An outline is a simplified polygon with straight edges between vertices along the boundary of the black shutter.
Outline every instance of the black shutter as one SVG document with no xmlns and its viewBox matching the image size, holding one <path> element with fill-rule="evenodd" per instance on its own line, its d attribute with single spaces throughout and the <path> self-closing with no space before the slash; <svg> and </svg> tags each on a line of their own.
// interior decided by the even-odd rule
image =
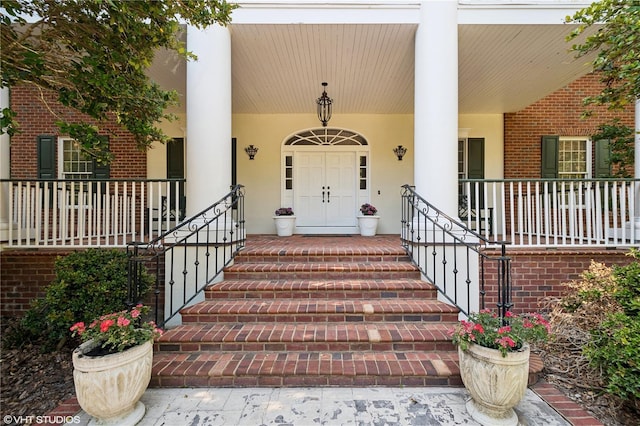
<svg viewBox="0 0 640 426">
<path fill-rule="evenodd" d="M 38 175 L 38 179 L 55 179 L 56 175 L 55 176 L 56 140 L 55 136 L 45 135 L 41 135 L 37 137 L 37 153 Z"/>
<path fill-rule="evenodd" d="M 541 178 L 558 178 L 558 160 L 559 136 L 551 135 L 542 136 L 541 143 Z"/>
<path fill-rule="evenodd" d="M 93 171 L 92 178 L 96 179 L 105 180 L 110 178 L 110 164 L 101 164 L 97 163 L 94 158 L 93 165 Z M 107 142 L 107 149 L 109 145 L 109 136 L 100 136 L 100 138 L 104 138 Z"/>
<path fill-rule="evenodd" d="M 485 157 L 485 138 L 468 138 L 468 169 L 467 174 L 469 179 L 484 179 Z M 479 193 L 479 207 L 484 209 L 484 189 L 481 185 Z M 470 195 L 470 201 L 469 208 L 473 210 L 476 206 L 475 193 L 472 186 L 472 192 Z"/>
<path fill-rule="evenodd" d="M 610 150 L 610 141 L 607 139 L 600 140 L 595 140 L 595 178 L 602 178 L 611 177 Z"/>
</svg>

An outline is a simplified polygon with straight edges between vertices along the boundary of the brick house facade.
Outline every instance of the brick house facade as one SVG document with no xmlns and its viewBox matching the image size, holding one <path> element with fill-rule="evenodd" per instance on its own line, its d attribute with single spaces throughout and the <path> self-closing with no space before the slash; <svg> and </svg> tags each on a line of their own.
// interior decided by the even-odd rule
<svg viewBox="0 0 640 426">
<path fill-rule="evenodd" d="M 16 118 L 20 124 L 19 132 L 12 137 L 11 144 L 11 177 L 15 179 L 33 179 L 38 177 L 37 164 L 37 137 L 43 135 L 62 136 L 55 122 L 63 118 L 70 122 L 92 122 L 88 117 L 81 114 L 56 102 L 54 93 L 41 93 L 37 90 L 26 86 L 19 86 L 11 89 L 11 104 L 17 114 Z M 146 153 L 136 148 L 132 135 L 114 122 L 101 125 L 101 134 L 109 136 L 110 148 L 115 157 L 110 167 L 110 175 L 111 179 L 126 178 L 145 178 L 147 171 L 147 157 Z M 47 102 L 46 106 L 40 99 L 41 95 Z"/>
<path fill-rule="evenodd" d="M 594 111 L 593 115 L 586 119 L 580 117 L 585 108 L 582 102 L 585 97 L 598 93 L 603 88 L 596 74 L 588 74 L 532 104 L 520 111 L 504 114 L 504 178 L 541 178 L 541 136 L 546 135 L 573 136 L 591 137 L 597 130 L 598 125 L 609 121 L 615 117 L 619 117 L 621 123 L 634 128 L 634 111 L 632 106 L 622 113 L 609 111 L 604 107 L 589 107 Z"/>
</svg>

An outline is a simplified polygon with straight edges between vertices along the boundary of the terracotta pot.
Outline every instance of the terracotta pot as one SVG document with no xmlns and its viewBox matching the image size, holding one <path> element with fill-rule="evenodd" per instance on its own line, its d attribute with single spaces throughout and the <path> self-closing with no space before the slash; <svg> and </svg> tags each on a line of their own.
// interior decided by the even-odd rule
<svg viewBox="0 0 640 426">
<path fill-rule="evenodd" d="M 460 369 L 462 380 L 471 397 L 466 406 L 467 410 L 474 419 L 483 425 L 490 426 L 514 426 L 518 424 L 518 417 L 513 409 L 523 397 L 527 388 L 528 378 L 530 349 L 527 344 L 520 351 L 508 353 L 504 358 L 499 350 L 483 347 L 472 343 L 465 351 L 458 349 Z"/>
<path fill-rule="evenodd" d="M 379 219 L 379 216 L 367 215 L 362 216 L 358 216 L 358 223 L 360 230 L 361 236 L 376 236 L 377 227 Z"/>
<path fill-rule="evenodd" d="M 79 404 L 85 412 L 98 420 L 100 424 L 134 425 L 144 416 L 145 408 L 139 400 L 150 383 L 153 357 L 153 342 L 150 340 L 144 344 L 133 347 L 122 352 L 101 356 L 90 356 L 84 355 L 96 346 L 92 340 L 84 343 L 74 350 L 72 357 L 74 369 L 73 373 L 76 395 Z"/>
</svg>

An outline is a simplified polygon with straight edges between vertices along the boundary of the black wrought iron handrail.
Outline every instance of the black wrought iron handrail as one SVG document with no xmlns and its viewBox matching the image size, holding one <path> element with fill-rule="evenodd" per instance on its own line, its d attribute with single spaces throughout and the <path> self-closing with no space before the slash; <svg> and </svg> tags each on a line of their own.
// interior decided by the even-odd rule
<svg viewBox="0 0 640 426">
<path fill-rule="evenodd" d="M 401 241 L 414 263 L 445 299 L 460 309 L 467 316 L 476 306 L 475 294 L 477 289 L 478 298 L 477 307 L 484 310 L 487 291 L 493 291 L 499 315 L 503 317 L 512 308 L 511 259 L 506 254 L 507 242 L 490 240 L 466 227 L 463 223 L 449 216 L 427 201 L 416 192 L 412 185 L 402 186 Z M 500 256 L 493 255 L 486 248 L 500 246 Z"/>
<path fill-rule="evenodd" d="M 148 242 L 132 242 L 127 245 L 127 252 L 129 256 L 129 287 L 128 304 L 132 306 L 138 303 L 152 303 L 156 323 L 160 326 L 164 326 L 186 306 L 195 300 L 209 284 L 213 282 L 244 246 L 246 238 L 244 214 L 244 186 L 236 185 L 224 196 L 212 205 Z M 150 300 L 140 293 L 145 286 L 144 279 L 150 275 L 153 279 L 153 293 Z"/>
</svg>

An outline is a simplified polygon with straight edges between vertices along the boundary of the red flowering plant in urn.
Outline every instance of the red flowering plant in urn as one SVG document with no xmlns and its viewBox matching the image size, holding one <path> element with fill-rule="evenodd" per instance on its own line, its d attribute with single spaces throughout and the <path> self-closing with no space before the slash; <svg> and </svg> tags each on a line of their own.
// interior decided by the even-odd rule
<svg viewBox="0 0 640 426">
<path fill-rule="evenodd" d="M 517 315 L 508 311 L 502 319 L 488 308 L 477 313 L 470 313 L 467 320 L 461 320 L 456 328 L 451 331 L 452 339 L 454 344 L 465 350 L 473 343 L 487 348 L 500 350 L 502 356 L 506 357 L 507 353 L 521 350 L 526 343 L 533 343 L 546 340 L 550 332 L 550 324 L 540 313 L 528 313 Z"/>
<path fill-rule="evenodd" d="M 84 343 L 92 339 L 96 346 L 88 355 L 96 356 L 120 352 L 132 347 L 154 339 L 162 335 L 163 331 L 152 321 L 143 322 L 143 318 L 149 313 L 149 307 L 139 304 L 132 309 L 103 315 L 92 322 L 87 326 L 84 322 L 78 322 L 70 328 L 74 336 L 78 335 Z"/>
</svg>

